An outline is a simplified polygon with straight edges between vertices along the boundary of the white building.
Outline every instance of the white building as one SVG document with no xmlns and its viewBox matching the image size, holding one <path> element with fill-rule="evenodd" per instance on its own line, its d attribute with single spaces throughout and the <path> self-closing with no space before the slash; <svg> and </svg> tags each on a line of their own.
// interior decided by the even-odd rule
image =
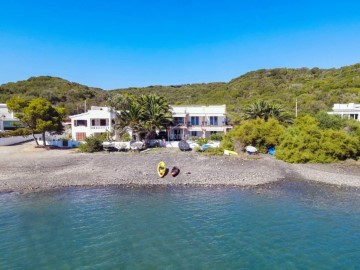
<svg viewBox="0 0 360 270">
<path fill-rule="evenodd" d="M 84 113 L 76 115 L 70 116 L 71 122 L 72 134 L 72 138 L 77 141 L 83 141 L 87 137 L 92 136 L 90 135 L 99 136 L 106 132 L 112 132 L 112 121 L 115 117 L 115 113 L 111 111 L 109 107 L 103 107 L 91 106 L 91 109 Z"/>
<path fill-rule="evenodd" d="M 192 137 L 205 137 L 209 138 L 211 134 L 218 133 L 225 133 L 233 127 L 228 124 L 228 121 L 226 115 L 226 105 L 214 105 L 210 106 L 171 106 L 171 109 L 173 117 L 173 125 L 167 129 L 166 139 L 171 140 L 175 140 L 186 139 Z M 92 106 L 88 112 L 76 115 L 70 116 L 72 131 L 72 138 L 78 141 L 82 141 L 87 137 L 93 135 L 98 136 L 106 132 L 112 132 L 112 124 L 116 116 L 116 114 L 107 107 L 98 107 Z"/>
<path fill-rule="evenodd" d="M 0 131 L 13 130 L 19 127 L 20 121 L 19 123 L 19 119 L 15 118 L 14 113 L 9 111 L 6 104 L 0 104 Z"/>
<path fill-rule="evenodd" d="M 350 104 L 334 104 L 332 112 L 328 112 L 328 114 L 336 115 L 340 115 L 343 118 L 350 119 L 354 119 L 358 121 L 360 121 L 360 104 L 348 103 Z"/>
<path fill-rule="evenodd" d="M 171 106 L 172 110 L 173 119 L 174 126 L 168 127 L 168 139 L 173 140 L 179 140 L 185 138 L 196 137 L 209 138 L 211 134 L 217 134 L 215 133 L 223 134 L 233 127 L 228 124 L 228 121 L 226 115 L 226 105 L 213 105 L 209 106 Z"/>
</svg>

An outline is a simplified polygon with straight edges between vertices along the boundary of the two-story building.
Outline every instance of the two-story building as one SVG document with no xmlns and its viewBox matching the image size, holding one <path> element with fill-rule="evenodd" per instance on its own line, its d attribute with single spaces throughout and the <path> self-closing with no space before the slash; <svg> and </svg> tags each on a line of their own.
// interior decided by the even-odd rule
<svg viewBox="0 0 360 270">
<path fill-rule="evenodd" d="M 91 109 L 84 113 L 76 115 L 70 116 L 71 122 L 71 129 L 72 138 L 77 141 L 83 141 L 87 137 L 92 135 L 99 136 L 104 133 L 112 131 L 112 121 L 115 117 L 115 112 L 112 112 L 109 107 L 104 107 L 92 106 Z"/>
<path fill-rule="evenodd" d="M 192 137 L 196 137 L 209 138 L 213 134 L 217 133 L 222 134 L 226 133 L 232 126 L 228 124 L 226 113 L 226 105 L 197 106 L 193 105 L 187 106 L 171 106 L 171 109 L 173 117 L 173 125 L 168 128 L 168 140 L 174 140 L 187 139 Z"/>
<path fill-rule="evenodd" d="M 358 121 L 360 121 L 360 104 L 350 103 L 348 104 L 334 104 L 332 112 L 328 112 L 328 114 L 336 115 L 340 115 L 343 118 L 350 119 L 354 119 Z"/>
<path fill-rule="evenodd" d="M 226 115 L 226 105 L 212 105 L 210 106 L 170 106 L 173 117 L 173 124 L 168 127 L 166 136 L 168 140 L 176 140 L 187 139 L 193 137 L 198 137 L 209 138 L 211 134 L 218 133 L 225 133 L 233 127 L 229 125 Z M 113 132 L 113 124 L 116 114 L 107 107 L 100 107 L 92 106 L 88 112 L 76 115 L 70 116 L 72 132 L 72 138 L 79 142 L 92 135 L 98 136 L 106 132 Z"/>
</svg>

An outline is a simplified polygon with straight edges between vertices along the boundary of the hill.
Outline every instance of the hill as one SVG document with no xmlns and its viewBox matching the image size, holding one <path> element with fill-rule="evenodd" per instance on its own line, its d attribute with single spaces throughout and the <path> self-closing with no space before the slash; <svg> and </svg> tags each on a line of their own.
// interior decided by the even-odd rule
<svg viewBox="0 0 360 270">
<path fill-rule="evenodd" d="M 11 82 L 0 86 L 0 103 L 5 103 L 7 99 L 13 96 L 19 96 L 29 98 L 43 97 L 51 102 L 52 104 L 66 108 L 69 114 L 73 114 L 79 112 L 81 113 L 83 109 L 84 100 L 87 100 L 94 105 L 99 103 L 103 103 L 108 96 L 108 93 L 102 89 L 90 87 L 55 77 L 47 76 L 40 76 L 38 77 L 32 77 L 27 80 L 19 81 L 15 83 Z"/>
<path fill-rule="evenodd" d="M 70 114 L 81 112 L 85 98 L 89 105 L 99 105 L 104 104 L 106 99 L 116 94 L 126 93 L 136 95 L 152 93 L 163 96 L 172 104 L 227 104 L 230 118 L 236 120 L 242 108 L 257 99 L 262 99 L 282 104 L 291 112 L 294 112 L 295 99 L 298 99 L 299 112 L 315 112 L 321 110 L 329 110 L 334 103 L 360 103 L 360 63 L 335 69 L 304 68 L 296 69 L 283 68 L 265 69 L 249 72 L 226 83 L 222 82 L 216 83 L 161 86 L 152 86 L 137 88 L 118 89 L 107 91 L 78 84 L 58 78 L 46 76 L 34 77 L 24 81 L 0 85 L 0 102 L 4 102 L 14 94 L 31 98 L 40 96 L 46 98 L 56 105 L 65 106 Z"/>
</svg>

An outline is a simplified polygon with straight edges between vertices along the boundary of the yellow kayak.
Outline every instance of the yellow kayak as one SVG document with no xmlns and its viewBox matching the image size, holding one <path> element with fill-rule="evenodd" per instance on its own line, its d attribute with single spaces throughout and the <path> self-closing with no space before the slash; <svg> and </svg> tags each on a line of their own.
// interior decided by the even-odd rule
<svg viewBox="0 0 360 270">
<path fill-rule="evenodd" d="M 158 173 L 161 178 L 165 176 L 166 172 L 166 166 L 164 162 L 162 161 L 160 162 L 159 163 L 157 169 Z"/>
<path fill-rule="evenodd" d="M 226 150 L 224 150 L 224 155 L 232 156 L 233 155 L 238 155 L 238 153 L 234 151 Z"/>
</svg>

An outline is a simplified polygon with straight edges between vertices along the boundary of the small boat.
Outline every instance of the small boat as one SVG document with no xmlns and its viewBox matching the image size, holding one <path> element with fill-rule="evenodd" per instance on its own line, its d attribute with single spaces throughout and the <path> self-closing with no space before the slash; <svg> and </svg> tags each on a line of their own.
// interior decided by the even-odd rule
<svg viewBox="0 0 360 270">
<path fill-rule="evenodd" d="M 171 171 L 171 175 L 174 177 L 175 177 L 180 173 L 180 169 L 178 167 L 174 166 Z"/>
<path fill-rule="evenodd" d="M 234 155 L 238 155 L 238 153 L 234 151 L 228 150 L 224 150 L 224 155 L 230 156 Z"/>
<path fill-rule="evenodd" d="M 161 178 L 165 176 L 166 172 L 166 166 L 164 162 L 163 161 L 159 162 L 159 163 L 157 167 L 157 170 L 158 174 Z"/>
<path fill-rule="evenodd" d="M 259 153 L 258 152 L 256 148 L 250 145 L 245 147 L 246 152 L 250 155 L 254 155 Z"/>
<path fill-rule="evenodd" d="M 179 143 L 179 145 L 178 145 L 180 150 L 183 151 L 190 151 L 191 149 L 189 145 L 185 140 L 181 140 Z"/>
</svg>

